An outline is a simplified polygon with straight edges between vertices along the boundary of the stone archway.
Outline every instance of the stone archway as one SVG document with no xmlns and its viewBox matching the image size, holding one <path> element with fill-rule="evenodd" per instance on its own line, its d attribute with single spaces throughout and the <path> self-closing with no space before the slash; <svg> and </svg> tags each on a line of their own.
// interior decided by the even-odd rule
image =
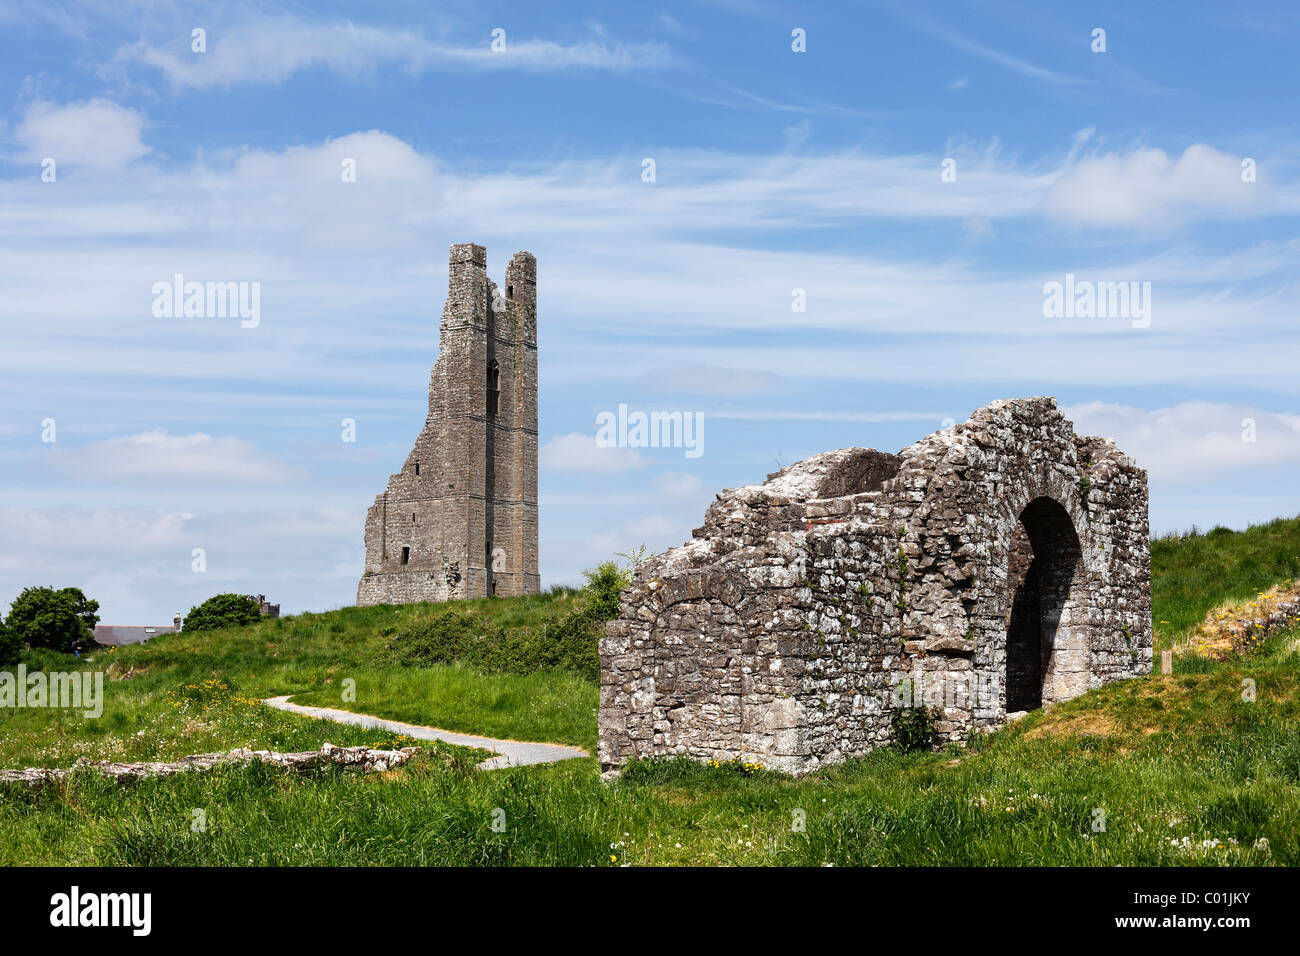
<svg viewBox="0 0 1300 956">
<path fill-rule="evenodd" d="M 1083 584 L 1082 551 L 1078 534 L 1070 515 L 1060 503 L 1049 497 L 1036 497 L 1021 511 L 1011 547 L 1008 565 L 1008 587 L 1011 597 L 1007 623 L 1005 683 L 1005 713 L 1026 711 L 1073 697 L 1087 689 L 1089 661 L 1084 602 L 1073 592 Z"/>
<path fill-rule="evenodd" d="M 962 424 L 932 434 L 892 456 L 858 447 L 827 452 L 783 469 L 762 483 L 721 491 L 689 543 L 643 562 L 601 644 L 600 763 L 608 773 L 633 758 L 674 752 L 704 759 L 742 755 L 774 768 L 800 774 L 877 748 L 894 738 L 893 676 L 919 673 L 929 687 L 968 687 L 966 701 L 955 692 L 933 716 L 937 740 L 952 743 L 1003 722 L 1007 711 L 1054 704 L 1103 684 L 1151 672 L 1147 474 L 1109 440 L 1077 435 L 1049 397 L 994 401 Z"/>
</svg>

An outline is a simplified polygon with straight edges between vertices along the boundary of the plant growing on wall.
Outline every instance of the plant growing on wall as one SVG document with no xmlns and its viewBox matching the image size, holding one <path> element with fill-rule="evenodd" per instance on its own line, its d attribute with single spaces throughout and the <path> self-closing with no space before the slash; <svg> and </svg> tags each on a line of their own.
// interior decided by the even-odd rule
<svg viewBox="0 0 1300 956">
<path fill-rule="evenodd" d="M 890 722 L 894 747 L 904 752 L 912 752 L 929 749 L 933 741 L 934 729 L 928 708 L 921 706 L 897 707 L 891 712 Z"/>
</svg>

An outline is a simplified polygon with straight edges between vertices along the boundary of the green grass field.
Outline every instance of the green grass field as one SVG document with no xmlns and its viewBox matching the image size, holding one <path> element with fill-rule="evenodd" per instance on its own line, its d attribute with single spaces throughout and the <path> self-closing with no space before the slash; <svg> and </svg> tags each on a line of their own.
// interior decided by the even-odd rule
<svg viewBox="0 0 1300 956">
<path fill-rule="evenodd" d="M 1300 862 L 1300 634 L 1278 634 L 1249 657 L 1198 664 L 1194 672 L 1114 683 L 958 749 L 914 755 L 885 750 L 798 780 L 767 772 L 665 759 L 633 765 L 616 783 L 601 783 L 594 758 L 486 773 L 472 769 L 480 754 L 451 747 L 427 748 L 413 763 L 385 774 L 363 775 L 332 769 L 296 777 L 260 765 L 122 786 L 87 773 L 37 795 L 15 787 L 0 789 L 0 864 L 547 865 L 700 864 L 887 865 L 1295 865 Z M 110 665 L 105 716 L 95 721 L 54 709 L 0 712 L 0 766 L 68 766 L 78 757 L 126 759 L 165 758 L 229 747 L 315 749 L 321 742 L 399 744 L 391 735 L 275 712 L 250 701 L 272 694 L 466 732 L 594 747 L 596 687 L 590 679 L 560 668 L 517 674 L 445 663 L 416 669 L 374 664 L 400 629 L 442 613 L 438 607 L 420 605 L 307 614 L 228 631 L 158 638 L 147 646 L 102 653 L 91 666 Z M 1294 576 L 1300 524 L 1293 519 L 1244 532 L 1166 538 L 1153 544 L 1153 608 L 1161 641 L 1169 641 L 1211 608 Z M 534 630 L 573 612 L 584 598 L 576 591 L 562 591 L 531 598 L 465 602 L 464 612 L 506 632 Z M 209 820 L 205 833 L 190 830 L 196 808 Z M 356 703 L 342 701 L 342 686 L 355 680 Z M 506 812 L 503 832 L 491 829 L 499 810 Z"/>
</svg>

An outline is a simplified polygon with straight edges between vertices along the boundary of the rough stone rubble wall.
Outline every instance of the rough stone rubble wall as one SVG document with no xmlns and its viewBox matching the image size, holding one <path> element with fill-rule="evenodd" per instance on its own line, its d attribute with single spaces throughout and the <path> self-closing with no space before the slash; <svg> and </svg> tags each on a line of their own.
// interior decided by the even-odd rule
<svg viewBox="0 0 1300 956">
<path fill-rule="evenodd" d="M 1009 576 L 1019 536 L 1036 536 L 1053 597 L 1038 626 L 1051 652 L 1043 679 L 1044 700 L 1061 700 L 1104 682 L 1151 671 L 1146 474 L 1105 440 L 1076 437 L 1049 397 L 993 403 L 954 429 L 937 433 L 893 456 L 862 448 L 822 454 L 772 475 L 766 483 L 720 494 L 691 542 L 645 562 L 601 645 L 600 760 L 608 770 L 633 757 L 669 753 L 706 759 L 742 757 L 797 774 L 888 743 L 891 711 L 907 688 L 934 707 L 940 740 L 962 740 L 975 727 L 994 727 L 1006 717 L 1007 634 L 1016 584 Z"/>
<path fill-rule="evenodd" d="M 486 250 L 472 243 L 451 246 L 448 295 L 440 326 L 439 354 L 430 376 L 428 417 L 400 473 L 393 475 L 368 512 L 365 526 L 366 566 L 358 588 L 358 605 L 538 593 L 536 265 L 530 253 L 516 253 L 507 268 L 504 293 L 487 276 Z M 493 361 L 498 371 L 500 400 L 495 414 L 489 407 L 488 368 Z"/>
</svg>

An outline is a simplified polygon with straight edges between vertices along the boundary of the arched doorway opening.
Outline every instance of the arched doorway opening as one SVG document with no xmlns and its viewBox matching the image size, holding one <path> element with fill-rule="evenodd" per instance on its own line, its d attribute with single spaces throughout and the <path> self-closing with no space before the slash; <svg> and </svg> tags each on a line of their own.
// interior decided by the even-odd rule
<svg viewBox="0 0 1300 956">
<path fill-rule="evenodd" d="M 1007 713 L 1030 710 L 1074 696 L 1086 688 L 1087 648 L 1077 601 L 1071 590 L 1080 571 L 1081 546 L 1071 517 L 1056 500 L 1041 496 L 1031 501 L 1020 514 L 1009 557 L 1008 582 L 1011 598 L 1007 624 L 1005 707 Z"/>
</svg>

